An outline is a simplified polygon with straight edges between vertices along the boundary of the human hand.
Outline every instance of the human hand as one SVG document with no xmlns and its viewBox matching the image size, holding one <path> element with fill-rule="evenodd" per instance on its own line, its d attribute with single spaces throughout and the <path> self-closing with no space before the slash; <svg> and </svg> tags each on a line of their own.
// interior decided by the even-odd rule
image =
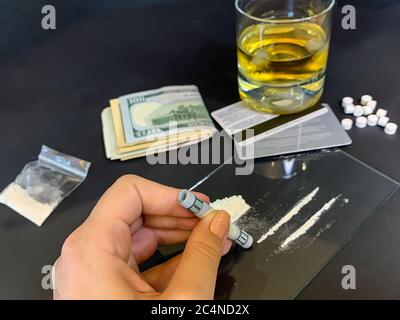
<svg viewBox="0 0 400 320">
<path fill-rule="evenodd" d="M 221 256 L 229 251 L 232 243 L 227 239 L 230 217 L 226 212 L 216 211 L 200 221 L 177 204 L 179 190 L 161 185 L 136 176 L 124 176 L 117 181 L 102 197 L 86 221 L 68 237 L 63 246 L 61 255 L 56 262 L 54 270 L 54 299 L 213 299 L 218 267 Z M 138 265 L 152 256 L 159 246 L 179 243 L 187 241 L 184 253 L 143 273 L 139 272 Z M 208 202 L 208 198 L 204 195 L 196 193 L 199 197 Z"/>
</svg>

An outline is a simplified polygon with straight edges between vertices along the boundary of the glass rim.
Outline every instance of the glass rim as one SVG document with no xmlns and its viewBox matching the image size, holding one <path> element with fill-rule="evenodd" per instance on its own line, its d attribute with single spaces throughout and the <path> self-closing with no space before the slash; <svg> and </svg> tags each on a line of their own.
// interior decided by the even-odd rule
<svg viewBox="0 0 400 320">
<path fill-rule="evenodd" d="M 290 23 L 305 22 L 319 17 L 331 11 L 335 4 L 336 0 L 331 0 L 331 2 L 327 8 L 316 14 L 308 17 L 292 19 L 285 19 L 277 20 L 269 18 L 261 18 L 253 16 L 252 15 L 245 12 L 239 5 L 239 1 L 243 1 L 241 0 L 235 0 L 235 6 L 237 11 L 241 14 L 252 20 L 259 22 L 271 24 L 283 24 Z"/>
</svg>

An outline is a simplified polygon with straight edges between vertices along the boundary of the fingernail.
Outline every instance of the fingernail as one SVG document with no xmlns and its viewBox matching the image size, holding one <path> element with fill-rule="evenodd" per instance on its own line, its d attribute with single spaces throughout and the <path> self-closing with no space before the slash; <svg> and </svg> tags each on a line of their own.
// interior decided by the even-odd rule
<svg viewBox="0 0 400 320">
<path fill-rule="evenodd" d="M 224 212 L 218 212 L 213 218 L 213 219 L 210 226 L 210 230 L 216 237 L 222 241 L 226 236 L 228 232 L 230 218 L 228 214 Z"/>
</svg>

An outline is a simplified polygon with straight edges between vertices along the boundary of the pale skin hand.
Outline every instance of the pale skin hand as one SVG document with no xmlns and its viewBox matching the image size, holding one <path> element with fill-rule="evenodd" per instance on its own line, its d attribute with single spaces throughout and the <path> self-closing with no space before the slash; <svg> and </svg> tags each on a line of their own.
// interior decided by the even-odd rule
<svg viewBox="0 0 400 320">
<path fill-rule="evenodd" d="M 61 255 L 56 262 L 54 273 L 55 281 L 54 299 L 213 299 L 218 267 L 222 255 L 228 253 L 232 243 L 227 239 L 230 217 L 226 212 L 216 211 L 200 221 L 177 204 L 179 190 L 161 185 L 136 176 L 123 176 L 103 195 L 86 222 L 69 236 L 64 244 Z M 170 245 L 188 240 L 184 253 L 143 273 L 139 272 L 138 265 L 152 256 L 160 245 Z M 208 197 L 201 194 L 196 195 L 208 202 Z"/>
</svg>

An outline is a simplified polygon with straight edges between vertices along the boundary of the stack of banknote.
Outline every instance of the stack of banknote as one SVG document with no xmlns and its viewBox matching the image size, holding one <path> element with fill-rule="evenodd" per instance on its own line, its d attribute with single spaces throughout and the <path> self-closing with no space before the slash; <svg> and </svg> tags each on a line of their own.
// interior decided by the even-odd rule
<svg viewBox="0 0 400 320">
<path fill-rule="evenodd" d="M 110 160 L 128 160 L 162 152 L 170 151 L 208 139 L 217 132 L 197 87 L 193 86 L 172 86 L 128 95 L 110 100 L 110 106 L 103 110 L 101 114 L 106 155 Z"/>
</svg>

